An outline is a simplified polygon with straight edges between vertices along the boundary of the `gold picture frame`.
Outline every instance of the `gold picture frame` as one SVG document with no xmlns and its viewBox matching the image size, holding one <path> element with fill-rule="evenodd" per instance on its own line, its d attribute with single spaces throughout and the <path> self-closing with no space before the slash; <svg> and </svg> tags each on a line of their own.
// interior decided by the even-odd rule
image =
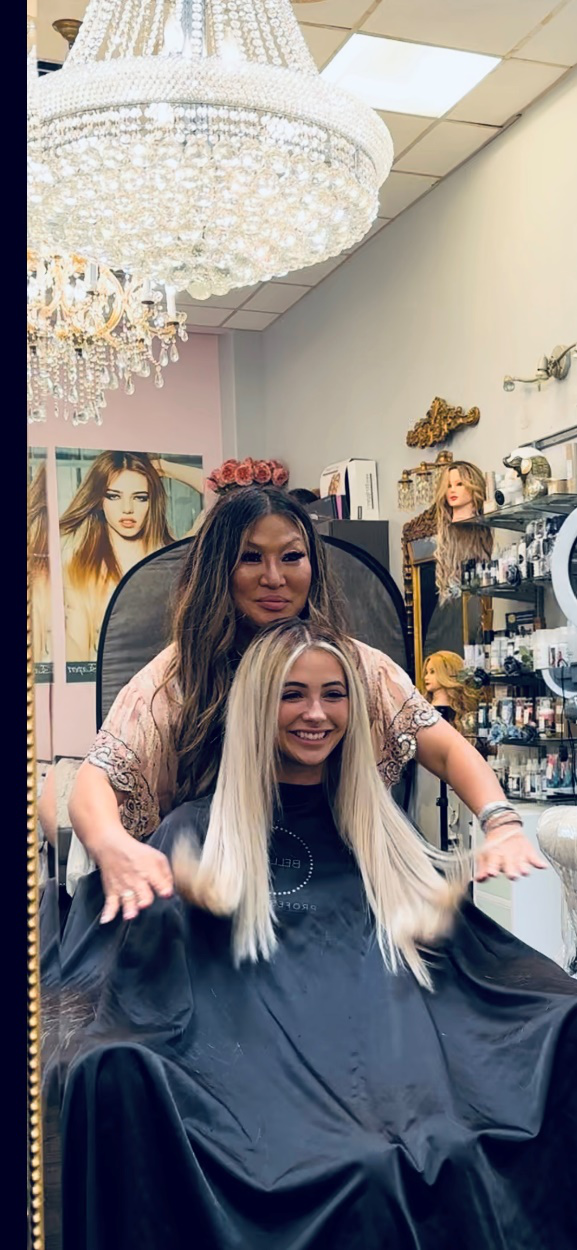
<svg viewBox="0 0 577 1250">
<path fill-rule="evenodd" d="M 35 747 L 35 695 L 33 649 L 30 553 L 28 550 L 27 602 L 27 1134 L 28 1244 L 29 1250 L 45 1250 L 44 1220 L 43 1144 L 42 1127 L 41 1074 L 41 1029 L 39 931 L 39 884 L 38 861 L 36 754 Z"/>
</svg>

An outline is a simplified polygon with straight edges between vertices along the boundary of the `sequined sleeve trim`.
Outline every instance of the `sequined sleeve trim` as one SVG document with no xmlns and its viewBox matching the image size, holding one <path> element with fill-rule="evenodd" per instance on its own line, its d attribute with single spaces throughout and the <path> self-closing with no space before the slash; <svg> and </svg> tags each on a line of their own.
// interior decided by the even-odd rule
<svg viewBox="0 0 577 1250">
<path fill-rule="evenodd" d="M 415 756 L 417 747 L 417 735 L 420 729 L 433 726 L 441 719 L 439 714 L 423 697 L 415 688 L 395 716 L 386 734 L 383 745 L 382 756 L 378 764 L 379 772 L 389 787 L 398 782 L 406 765 Z"/>
<path fill-rule="evenodd" d="M 120 808 L 120 816 L 124 827 L 133 837 L 141 838 L 150 832 L 159 822 L 158 804 L 153 796 L 143 775 L 141 762 L 137 754 L 124 743 L 106 730 L 102 729 L 97 736 L 93 747 L 87 758 L 88 762 L 104 770 L 113 788 L 126 796 Z"/>
</svg>

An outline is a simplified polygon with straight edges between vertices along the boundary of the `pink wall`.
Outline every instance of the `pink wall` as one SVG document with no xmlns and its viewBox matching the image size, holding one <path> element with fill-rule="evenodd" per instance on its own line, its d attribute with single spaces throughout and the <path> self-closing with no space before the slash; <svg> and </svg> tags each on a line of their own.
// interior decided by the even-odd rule
<svg viewBox="0 0 577 1250">
<path fill-rule="evenodd" d="M 36 754 L 38 759 L 49 759 L 53 755 L 84 755 L 89 748 L 95 732 L 95 684 L 65 684 L 64 628 L 55 462 L 52 450 L 57 446 L 201 455 L 206 473 L 222 461 L 221 411 L 217 336 L 191 334 L 187 343 L 179 344 L 180 360 L 163 370 L 165 382 L 163 390 L 155 388 L 152 378 L 136 380 L 135 394 L 127 397 L 122 391 L 106 392 L 108 406 L 103 413 L 103 424 L 74 427 L 66 421 L 49 416 L 46 423 L 28 426 L 29 445 L 48 448 L 47 478 L 50 528 L 54 686 L 40 685 L 36 687 Z"/>
</svg>

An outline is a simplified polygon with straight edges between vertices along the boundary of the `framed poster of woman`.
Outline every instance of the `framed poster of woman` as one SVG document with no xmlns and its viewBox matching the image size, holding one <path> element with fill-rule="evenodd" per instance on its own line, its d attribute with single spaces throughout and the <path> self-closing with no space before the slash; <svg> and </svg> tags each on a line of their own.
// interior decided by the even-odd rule
<svg viewBox="0 0 577 1250">
<path fill-rule="evenodd" d="M 94 681 L 100 628 L 112 593 L 125 574 L 149 554 L 193 533 L 203 509 L 203 474 L 201 457 L 128 451 L 98 451 L 58 448 L 56 454 L 65 620 L 66 670 L 68 682 Z"/>
</svg>

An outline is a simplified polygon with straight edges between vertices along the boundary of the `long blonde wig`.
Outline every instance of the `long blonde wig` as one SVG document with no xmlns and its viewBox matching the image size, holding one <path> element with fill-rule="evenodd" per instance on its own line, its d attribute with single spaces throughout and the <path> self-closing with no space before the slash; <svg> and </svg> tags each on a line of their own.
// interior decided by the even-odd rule
<svg viewBox="0 0 577 1250">
<path fill-rule="evenodd" d="M 477 710 L 481 693 L 465 683 L 462 679 L 464 668 L 464 659 L 456 653 L 443 650 L 431 654 L 425 661 L 423 668 L 423 678 L 430 669 L 435 676 L 441 689 L 446 692 L 447 703 L 455 712 L 455 727 L 459 732 L 464 733 L 464 717 Z M 426 690 L 426 697 L 429 702 L 433 703 L 433 694 Z"/>
<path fill-rule="evenodd" d="M 446 499 L 450 472 L 457 471 L 471 493 L 475 515 L 482 515 L 486 489 L 484 475 L 478 467 L 467 461 L 456 461 L 446 466 L 439 478 L 435 500 L 436 528 L 436 582 L 441 605 L 452 597 L 452 587 L 461 583 L 461 563 L 467 559 L 486 560 L 491 557 L 493 546 L 493 534 L 488 526 L 478 525 L 454 524 L 452 520 L 452 510 Z"/>
<path fill-rule="evenodd" d="M 276 949 L 275 914 L 269 871 L 269 838 L 277 796 L 278 754 L 278 715 L 283 687 L 296 660 L 310 648 L 326 651 L 337 658 L 345 674 L 349 701 L 349 717 L 345 738 L 327 762 L 325 779 L 338 833 L 356 858 L 375 923 L 376 936 L 386 967 L 395 972 L 406 964 L 421 985 L 431 988 L 431 977 L 420 949 L 433 946 L 449 931 L 469 875 L 465 858 L 441 853 L 421 839 L 396 804 L 376 771 L 365 691 L 351 651 L 332 631 L 310 621 L 292 620 L 269 628 L 256 637 L 241 661 L 229 695 L 224 748 L 203 851 L 197 858 L 188 840 L 182 838 L 172 850 L 175 886 L 186 899 L 217 914 L 233 916 L 233 954 L 236 965 L 245 960 L 270 959 Z"/>
</svg>

